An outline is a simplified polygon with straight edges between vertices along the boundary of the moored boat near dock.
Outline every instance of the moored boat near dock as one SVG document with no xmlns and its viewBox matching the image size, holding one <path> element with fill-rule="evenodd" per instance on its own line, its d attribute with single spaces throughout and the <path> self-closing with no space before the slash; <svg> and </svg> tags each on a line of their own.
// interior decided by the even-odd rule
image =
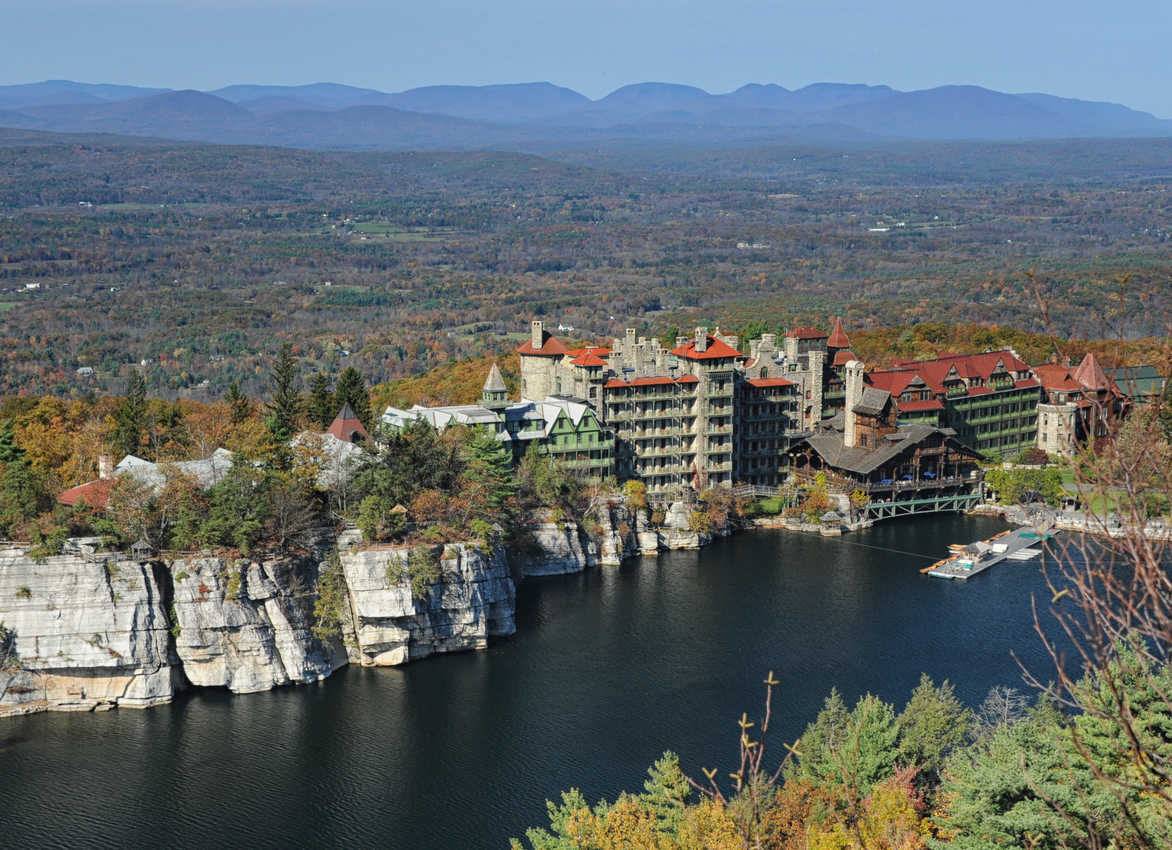
<svg viewBox="0 0 1172 850">
<path fill-rule="evenodd" d="M 989 539 L 968 544 L 950 544 L 948 548 L 950 552 L 949 556 L 920 571 L 926 574 L 938 578 L 965 580 L 1005 560 L 1023 561 L 1032 559 L 1042 553 L 1042 548 L 1034 548 L 1052 535 L 1049 531 L 1040 533 L 1032 527 L 1023 527 L 1013 531 L 1005 531 Z"/>
</svg>

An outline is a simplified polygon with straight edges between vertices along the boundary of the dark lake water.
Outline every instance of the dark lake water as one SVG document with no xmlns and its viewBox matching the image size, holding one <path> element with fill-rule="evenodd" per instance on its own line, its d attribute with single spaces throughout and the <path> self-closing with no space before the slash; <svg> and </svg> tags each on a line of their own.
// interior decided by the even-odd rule
<svg viewBox="0 0 1172 850">
<path fill-rule="evenodd" d="M 6 847 L 371 846 L 402 848 L 506 848 L 508 837 L 545 822 L 544 800 L 576 785 L 591 799 L 641 787 L 645 768 L 668 747 L 680 753 L 685 770 L 697 775 L 701 766 L 731 767 L 736 751 L 736 717 L 761 711 L 764 677 L 771 668 L 782 683 L 775 697 L 779 734 L 793 740 L 835 684 L 850 702 L 868 690 L 901 706 L 922 672 L 954 682 L 961 697 L 975 706 L 996 683 L 1024 687 L 1012 650 L 1036 670 L 1046 665 L 1031 624 L 1030 593 L 1047 598 L 1037 562 L 1007 562 L 965 583 L 926 578 L 917 570 L 943 555 L 946 545 L 988 536 L 1006 527 L 992 519 L 949 516 L 894 522 L 835 540 L 772 531 L 743 534 L 694 553 L 679 552 L 578 575 L 526 581 L 518 589 L 518 633 L 482 652 L 435 658 L 402 668 L 342 670 L 326 682 L 243 697 L 200 689 L 166 707 L 92 715 L 54 714 L 0 721 L 0 844 Z"/>
</svg>

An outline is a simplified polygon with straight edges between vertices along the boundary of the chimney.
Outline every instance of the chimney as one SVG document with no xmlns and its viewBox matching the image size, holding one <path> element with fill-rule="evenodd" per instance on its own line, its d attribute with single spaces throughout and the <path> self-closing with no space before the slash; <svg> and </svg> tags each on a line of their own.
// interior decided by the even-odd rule
<svg viewBox="0 0 1172 850">
<path fill-rule="evenodd" d="M 695 329 L 694 350 L 697 353 L 704 353 L 707 349 L 707 327 L 698 327 Z"/>
<path fill-rule="evenodd" d="M 860 399 L 863 391 L 863 386 L 864 365 L 860 361 L 852 360 L 845 365 L 845 397 L 844 420 L 844 447 L 850 448 L 857 446 L 856 421 L 856 415 L 853 409 Z"/>
<path fill-rule="evenodd" d="M 531 321 L 531 346 L 534 351 L 541 351 L 543 344 L 544 331 L 542 321 L 538 320 Z"/>
<path fill-rule="evenodd" d="M 105 480 L 111 478 L 113 474 L 113 464 L 111 456 L 104 454 L 99 456 L 98 461 L 99 479 Z"/>
</svg>

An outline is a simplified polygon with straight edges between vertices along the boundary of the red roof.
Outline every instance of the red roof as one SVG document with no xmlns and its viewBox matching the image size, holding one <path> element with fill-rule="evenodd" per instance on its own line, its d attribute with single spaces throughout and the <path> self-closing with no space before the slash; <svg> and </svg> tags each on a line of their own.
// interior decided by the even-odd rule
<svg viewBox="0 0 1172 850">
<path fill-rule="evenodd" d="M 57 502 L 68 506 L 87 505 L 96 509 L 104 509 L 108 504 L 114 479 L 98 479 L 66 490 L 57 496 Z"/>
<path fill-rule="evenodd" d="M 897 402 L 899 410 L 905 412 L 914 412 L 930 410 L 943 410 L 943 403 L 938 399 L 934 399 L 905 401 L 901 400 Z"/>
<path fill-rule="evenodd" d="M 567 354 L 572 357 L 577 357 L 585 354 L 592 353 L 601 357 L 607 357 L 612 353 L 612 349 L 602 346 L 588 346 L 581 348 L 568 350 Z"/>
<path fill-rule="evenodd" d="M 1049 363 L 1034 367 L 1034 372 L 1041 379 L 1041 385 L 1047 390 L 1054 391 L 1073 392 L 1080 391 L 1084 388 L 1072 377 L 1068 367 L 1057 364 Z"/>
<path fill-rule="evenodd" d="M 968 396 L 977 396 L 993 393 L 992 389 L 987 386 L 976 386 L 968 388 L 967 393 Z"/>
<path fill-rule="evenodd" d="M 955 369 L 956 376 L 967 379 L 978 378 L 987 381 L 996 369 L 1000 361 L 1008 372 L 1026 371 L 1030 367 L 1007 350 L 967 355 L 948 355 L 934 360 L 920 361 L 897 360 L 894 369 L 871 372 L 867 377 L 872 386 L 887 390 L 897 395 L 918 376 L 935 393 L 945 393 L 944 383 Z"/>
<path fill-rule="evenodd" d="M 1014 386 L 1018 389 L 1039 387 L 1040 385 L 1039 381 L 1033 378 L 1026 378 L 1028 379 L 1019 380 L 1014 382 Z"/>
<path fill-rule="evenodd" d="M 739 358 L 744 356 L 738 351 L 711 334 L 707 338 L 707 351 L 697 352 L 695 348 L 695 341 L 693 340 L 674 349 L 671 354 L 693 360 L 703 360 L 733 358 Z"/>
<path fill-rule="evenodd" d="M 540 349 L 534 349 L 532 345 L 532 340 L 528 339 L 516 351 L 523 355 L 550 356 L 561 356 L 569 353 L 568 349 L 558 340 L 547 331 L 542 331 L 542 344 Z"/>
<path fill-rule="evenodd" d="M 606 361 L 596 354 L 594 350 L 587 349 L 576 355 L 570 362 L 573 365 L 587 367 L 600 367 L 606 365 Z"/>
<path fill-rule="evenodd" d="M 827 343 L 828 347 L 840 349 L 847 349 L 851 346 L 844 329 L 840 318 L 836 316 L 832 331 Z"/>
<path fill-rule="evenodd" d="M 344 442 L 357 442 L 356 435 L 366 440 L 370 439 L 369 435 L 362 423 L 358 418 L 350 405 L 346 403 L 341 411 L 328 428 L 327 433 Z"/>
<path fill-rule="evenodd" d="M 840 366 L 844 366 L 851 361 L 860 359 L 853 353 L 850 349 L 836 352 L 831 365 L 835 367 Z"/>
<path fill-rule="evenodd" d="M 776 377 L 774 378 L 762 378 L 750 379 L 746 382 L 755 387 L 762 388 L 791 386 L 795 383 L 782 377 Z"/>
<path fill-rule="evenodd" d="M 827 334 L 819 329 L 807 326 L 800 326 L 787 332 L 786 337 L 798 339 L 818 339 L 827 338 Z"/>
<path fill-rule="evenodd" d="M 1116 394 L 1121 395 L 1117 386 L 1104 372 L 1093 352 L 1088 352 L 1081 363 L 1072 374 L 1073 378 L 1089 389 L 1097 391 L 1104 391 L 1109 390 Z"/>
</svg>

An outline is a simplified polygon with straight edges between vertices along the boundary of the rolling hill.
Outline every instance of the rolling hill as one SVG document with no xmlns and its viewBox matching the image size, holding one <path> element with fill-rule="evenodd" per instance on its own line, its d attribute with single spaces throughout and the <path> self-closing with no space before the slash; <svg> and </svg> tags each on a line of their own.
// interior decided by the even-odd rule
<svg viewBox="0 0 1172 850">
<path fill-rule="evenodd" d="M 0 87 L 0 126 L 60 132 L 100 132 L 189 140 L 334 149 L 480 149 L 502 147 L 535 149 L 640 140 L 724 144 L 773 138 L 925 140 L 997 140 L 1172 136 L 1172 122 L 1118 104 L 1063 98 L 1041 93 L 1009 94 L 966 84 L 915 91 L 898 91 L 886 86 L 820 83 L 792 91 L 776 84 L 749 84 L 725 94 L 713 94 L 692 86 L 655 82 L 626 85 L 595 101 L 572 90 L 545 82 L 482 86 L 430 86 L 392 93 L 331 83 L 296 86 L 233 85 L 212 92 L 178 91 L 57 81 Z"/>
</svg>

